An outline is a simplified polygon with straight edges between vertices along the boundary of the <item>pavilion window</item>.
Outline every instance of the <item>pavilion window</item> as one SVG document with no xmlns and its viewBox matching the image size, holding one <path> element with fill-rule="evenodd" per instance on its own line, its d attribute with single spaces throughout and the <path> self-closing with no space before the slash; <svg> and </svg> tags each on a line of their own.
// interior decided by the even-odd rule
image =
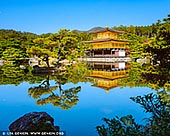
<svg viewBox="0 0 170 136">
<path fill-rule="evenodd" d="M 110 50 L 106 50 L 105 49 L 104 54 L 110 54 Z"/>
<path fill-rule="evenodd" d="M 115 51 L 112 51 L 112 54 L 115 54 Z"/>
<path fill-rule="evenodd" d="M 102 50 L 96 50 L 94 54 L 95 55 L 101 55 L 102 54 Z"/>
</svg>

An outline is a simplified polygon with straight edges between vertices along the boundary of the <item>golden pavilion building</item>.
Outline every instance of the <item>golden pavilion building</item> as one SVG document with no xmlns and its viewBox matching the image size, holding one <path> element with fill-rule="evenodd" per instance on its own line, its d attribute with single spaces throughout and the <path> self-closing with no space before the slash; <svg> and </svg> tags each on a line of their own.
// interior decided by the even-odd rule
<svg viewBox="0 0 170 136">
<path fill-rule="evenodd" d="M 107 27 L 94 31 L 89 32 L 92 34 L 93 40 L 84 42 L 87 44 L 91 44 L 92 46 L 88 51 L 87 49 L 87 62 L 88 60 L 95 61 L 108 61 L 112 62 L 112 60 L 111 58 L 126 58 L 128 54 L 129 50 L 129 45 L 128 47 L 129 41 L 127 40 L 123 40 L 119 38 L 119 35 L 123 33 L 123 31 L 119 31 L 111 29 Z M 104 58 L 109 58 L 111 59 L 109 60 L 103 59 Z M 89 58 L 95 58 L 93 59 L 88 59 Z M 128 60 L 130 59 L 129 57 Z"/>
</svg>

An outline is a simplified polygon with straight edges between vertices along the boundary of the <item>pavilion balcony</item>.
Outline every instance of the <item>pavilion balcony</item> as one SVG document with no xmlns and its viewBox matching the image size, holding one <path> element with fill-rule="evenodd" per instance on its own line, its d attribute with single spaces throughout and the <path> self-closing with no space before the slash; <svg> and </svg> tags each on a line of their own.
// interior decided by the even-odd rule
<svg viewBox="0 0 170 136">
<path fill-rule="evenodd" d="M 93 44 L 92 49 L 99 49 L 108 48 L 108 49 L 112 48 L 116 48 L 125 49 L 129 48 L 129 46 L 125 44 L 115 43 L 110 43 L 108 44 Z"/>
</svg>

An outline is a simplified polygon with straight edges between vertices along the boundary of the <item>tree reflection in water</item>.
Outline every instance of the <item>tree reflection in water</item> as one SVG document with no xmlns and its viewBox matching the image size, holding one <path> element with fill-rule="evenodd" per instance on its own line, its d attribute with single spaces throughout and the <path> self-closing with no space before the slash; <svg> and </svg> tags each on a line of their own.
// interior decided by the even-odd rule
<svg viewBox="0 0 170 136">
<path fill-rule="evenodd" d="M 98 126 L 96 127 L 98 132 L 100 136 L 127 135 L 131 136 L 132 135 L 137 136 L 141 135 L 146 136 L 157 136 L 159 135 L 164 136 L 168 136 L 170 133 L 170 69 L 169 60 L 165 61 L 166 65 L 161 62 L 160 64 L 140 64 L 135 62 L 131 62 L 131 68 L 129 72 L 129 77 L 122 79 L 121 82 L 124 86 L 137 87 L 135 86 L 142 87 L 148 87 L 156 91 L 155 95 L 153 93 L 142 96 L 132 97 L 130 99 L 139 104 L 145 109 L 145 112 L 149 112 L 153 115 L 148 119 L 148 121 L 146 125 L 140 125 L 136 123 L 132 115 L 128 115 L 120 118 L 118 117 L 111 119 L 104 118 L 103 120 L 105 121 L 106 125 Z"/>
<path fill-rule="evenodd" d="M 162 100 L 167 101 L 168 104 L 170 104 L 170 68 L 168 67 L 161 67 L 160 65 L 144 64 L 140 64 L 135 62 L 131 62 L 131 68 L 129 72 L 129 76 L 128 77 L 121 80 L 121 82 L 123 85 L 124 86 L 137 87 L 135 86 L 144 87 L 148 87 L 154 90 L 161 96 Z"/>
<path fill-rule="evenodd" d="M 44 105 L 50 103 L 55 106 L 58 106 L 62 108 L 63 109 L 70 109 L 72 106 L 76 105 L 79 100 L 78 95 L 78 94 L 81 90 L 81 86 L 73 87 L 67 89 L 63 89 L 63 86 L 68 83 L 73 83 L 75 84 L 81 81 L 81 82 L 85 82 L 88 80 L 84 78 L 84 77 L 86 73 L 85 64 L 78 63 L 75 65 L 71 65 L 64 67 L 67 69 L 63 72 L 57 71 L 59 72 L 54 73 L 54 75 L 46 75 L 46 80 L 42 81 L 42 83 L 38 86 L 29 88 L 28 91 L 28 95 L 33 97 L 33 98 L 37 99 L 36 104 L 39 105 Z M 56 86 L 50 86 L 50 80 L 54 80 L 56 84 Z M 48 95 L 47 97 L 43 98 L 41 98 L 45 96 L 43 95 Z"/>
<path fill-rule="evenodd" d="M 75 105 L 79 100 L 77 95 L 79 91 L 80 93 L 81 88 L 80 86 L 76 87 L 73 87 L 63 91 L 61 83 L 58 80 L 57 84 L 58 82 L 57 86 L 50 86 L 49 79 L 49 75 L 47 75 L 47 79 L 40 84 L 40 85 L 36 87 L 32 87 L 28 89 L 28 95 L 34 97 L 32 98 L 39 99 L 36 102 L 37 105 L 44 105 L 50 103 L 54 105 L 55 106 L 59 106 L 63 109 L 68 109 Z M 45 98 L 39 98 L 44 95 L 46 94 L 49 94 L 49 96 Z M 56 90 L 60 92 L 53 92 Z M 56 89 L 60 89 L 58 90 Z"/>
<path fill-rule="evenodd" d="M 113 119 L 108 119 L 104 118 L 104 120 L 108 126 L 97 126 L 98 133 L 102 136 L 112 135 L 168 135 L 170 132 L 170 98 L 170 70 L 169 65 L 164 65 L 164 67 L 158 64 L 154 65 L 150 64 L 139 64 L 131 61 L 131 67 L 129 72 L 129 76 L 121 79 L 120 81 L 122 86 L 126 86 L 135 87 L 137 86 L 142 87 L 149 87 L 155 90 L 157 94 L 149 94 L 144 96 L 132 97 L 131 100 L 142 105 L 146 112 L 152 113 L 152 117 L 148 119 L 148 122 L 145 126 L 137 124 L 131 115 L 126 116 L 121 118 L 117 117 Z M 56 75 L 33 75 L 31 72 L 32 68 L 28 66 L 18 66 L 11 64 L 13 65 L 8 65 L 0 66 L 0 71 L 1 77 L 0 84 L 13 84 L 18 85 L 23 82 L 26 81 L 32 84 L 35 83 L 40 83 L 40 85 L 35 87 L 28 88 L 28 95 L 36 99 L 36 104 L 40 105 L 44 105 L 50 103 L 55 106 L 58 106 L 64 109 L 68 109 L 77 104 L 79 100 L 78 95 L 82 88 L 79 86 L 72 87 L 67 89 L 63 89 L 67 83 L 72 83 L 76 84 L 79 82 L 86 82 L 90 80 L 84 77 L 87 75 L 87 71 L 85 64 L 80 64 L 67 66 L 66 71 L 62 73 L 60 72 L 54 74 Z M 54 80 L 57 85 L 51 86 L 50 84 L 50 80 Z"/>
<path fill-rule="evenodd" d="M 1 76 L 0 80 L 0 84 L 5 84 L 3 85 L 9 84 L 16 85 L 16 86 L 21 84 L 23 82 L 27 82 L 31 84 L 37 83 L 41 82 L 44 78 L 43 76 L 34 76 L 32 73 L 32 67 L 31 67 L 27 64 L 20 65 L 14 64 L 7 64 L 3 65 L 0 65 L 0 76 Z"/>
</svg>

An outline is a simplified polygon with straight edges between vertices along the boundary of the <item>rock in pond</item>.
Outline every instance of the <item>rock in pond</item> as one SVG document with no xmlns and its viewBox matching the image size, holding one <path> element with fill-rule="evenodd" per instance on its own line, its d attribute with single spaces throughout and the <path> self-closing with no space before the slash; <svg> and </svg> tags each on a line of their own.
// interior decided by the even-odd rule
<svg viewBox="0 0 170 136">
<path fill-rule="evenodd" d="M 38 132 L 43 131 L 49 132 L 54 131 L 59 131 L 59 127 L 58 126 L 54 126 L 54 120 L 50 115 L 45 112 L 31 112 L 29 113 L 28 113 L 14 121 L 14 122 L 10 124 L 9 129 L 11 131 L 40 131 Z"/>
</svg>

